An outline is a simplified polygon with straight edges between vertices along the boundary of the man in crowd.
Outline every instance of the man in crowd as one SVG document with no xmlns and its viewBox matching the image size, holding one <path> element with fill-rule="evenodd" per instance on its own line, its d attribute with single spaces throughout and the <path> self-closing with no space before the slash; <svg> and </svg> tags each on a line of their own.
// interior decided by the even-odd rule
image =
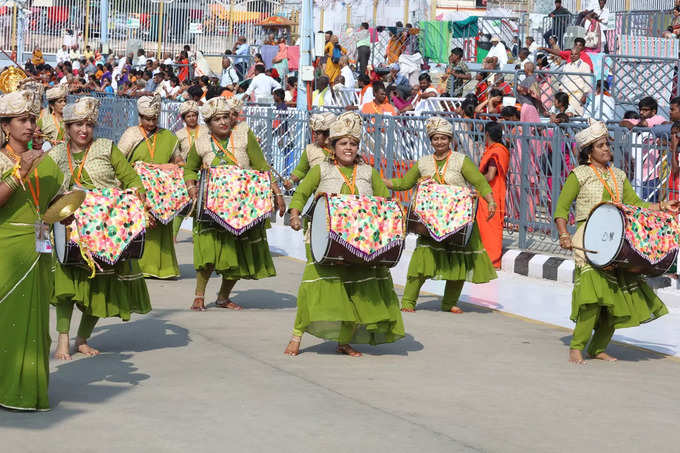
<svg viewBox="0 0 680 453">
<path fill-rule="evenodd" d="M 237 73 L 232 64 L 230 57 L 225 54 L 222 58 L 222 75 L 220 81 L 220 85 L 233 91 L 235 87 L 240 81 Z"/>
<path fill-rule="evenodd" d="M 359 74 L 366 74 L 367 68 L 368 63 L 370 58 L 370 45 L 371 43 L 370 38 L 369 25 L 366 21 L 360 24 L 360 28 L 357 32 L 357 44 L 356 42 L 358 56 L 359 68 Z"/>
<path fill-rule="evenodd" d="M 492 46 L 487 56 L 489 58 L 493 57 L 497 58 L 500 68 L 503 69 L 503 66 L 507 64 L 508 58 L 507 50 L 505 46 L 501 41 L 499 36 L 493 36 L 491 39 Z"/>
<path fill-rule="evenodd" d="M 452 49 L 449 58 L 449 66 L 447 67 L 446 84 L 446 93 L 451 96 L 457 98 L 462 97 L 463 91 L 463 87 L 467 81 L 471 80 L 472 76 L 465 62 L 463 61 L 464 53 L 462 48 L 458 47 Z"/>
<path fill-rule="evenodd" d="M 262 63 L 255 66 L 255 75 L 245 93 L 247 97 L 253 96 L 255 102 L 260 102 L 271 98 L 272 92 L 273 90 L 281 88 L 281 84 L 271 77 L 265 74 L 266 69 Z"/>
<path fill-rule="evenodd" d="M 571 19 L 571 14 L 566 8 L 562 7 L 562 0 L 555 0 L 555 9 L 547 16 L 552 18 L 552 28 L 546 31 L 543 35 L 546 45 L 549 41 L 550 36 L 555 35 L 558 39 L 558 44 L 560 44 L 561 46 L 562 38 Z"/>
<path fill-rule="evenodd" d="M 570 103 L 578 116 L 583 116 L 583 104 L 582 102 L 584 95 L 591 92 L 593 88 L 592 84 L 592 77 L 586 76 L 591 74 L 591 69 L 581 58 L 581 52 L 576 48 L 571 50 L 570 60 L 563 68 L 564 75 L 561 78 L 560 82 L 562 86 L 562 90 L 568 94 Z M 576 75 L 580 73 L 584 74 L 584 76 Z"/>
<path fill-rule="evenodd" d="M 334 94 L 330 85 L 330 80 L 327 75 L 322 75 L 317 79 L 316 84 L 316 89 L 313 92 L 312 106 L 317 107 L 331 106 L 335 105 L 334 98 Z"/>
<path fill-rule="evenodd" d="M 539 48 L 540 51 L 548 53 L 552 55 L 559 56 L 564 60 L 568 62 L 571 57 L 572 51 L 577 51 L 580 59 L 584 61 L 589 67 L 591 72 L 593 72 L 593 64 L 591 59 L 587 52 L 585 52 L 585 39 L 579 37 L 574 40 L 574 44 L 573 49 L 569 50 L 560 51 L 543 47 Z"/>
<path fill-rule="evenodd" d="M 233 51 L 235 63 L 234 64 L 237 73 L 240 79 L 243 80 L 247 72 L 248 64 L 248 60 L 250 55 L 246 37 L 244 36 L 239 36 L 234 46 Z"/>
<path fill-rule="evenodd" d="M 378 114 L 383 115 L 397 115 L 396 109 L 388 102 L 385 87 L 383 83 L 378 81 L 372 84 L 374 99 L 370 102 L 365 104 L 361 109 L 361 113 L 365 114 L 376 115 Z"/>
</svg>

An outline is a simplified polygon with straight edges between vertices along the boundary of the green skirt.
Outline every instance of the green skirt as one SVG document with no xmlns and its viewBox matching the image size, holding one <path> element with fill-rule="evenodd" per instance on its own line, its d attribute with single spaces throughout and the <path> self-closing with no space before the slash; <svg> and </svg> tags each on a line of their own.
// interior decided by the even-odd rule
<svg viewBox="0 0 680 453">
<path fill-rule="evenodd" d="M 42 254 L 35 262 L 18 262 L 27 255 L 13 255 L 11 250 L 5 252 L 3 259 L 13 263 L 25 275 L 18 275 L 17 282 L 12 291 L 4 295 L 0 295 L 0 406 L 12 409 L 27 410 L 49 410 L 48 391 L 50 339 L 49 332 L 49 299 L 52 279 L 51 270 L 51 256 Z M 29 247 L 34 246 L 34 242 L 28 239 Z M 33 253 L 32 261 L 37 259 Z"/>
<path fill-rule="evenodd" d="M 616 270 L 611 272 L 599 270 L 587 265 L 575 268 L 572 296 L 572 305 L 571 320 L 577 322 L 581 305 L 595 304 L 605 307 L 615 328 L 633 327 L 653 320 L 668 313 L 667 307 L 656 295 L 640 275 Z"/>
<path fill-rule="evenodd" d="M 74 301 L 82 312 L 100 318 L 119 317 L 124 321 L 129 321 L 132 313 L 145 314 L 152 310 L 148 291 L 137 260 L 120 261 L 113 267 L 104 267 L 102 272 L 98 271 L 94 278 L 90 279 L 90 270 L 82 266 L 65 266 L 57 264 L 55 272 L 55 292 L 52 303 L 57 303 Z"/>
<path fill-rule="evenodd" d="M 197 271 L 205 269 L 212 269 L 226 279 L 234 280 L 241 279 L 261 279 L 275 276 L 276 272 L 267 240 L 266 231 L 264 222 L 245 232 L 241 236 L 236 236 L 222 228 L 207 223 L 194 221 L 193 226 L 194 256 L 194 266 Z"/>
<path fill-rule="evenodd" d="M 341 344 L 357 343 L 374 345 L 393 342 L 403 337 L 405 333 L 398 298 L 396 294 L 389 269 L 381 267 L 341 266 L 318 265 L 313 261 L 309 245 L 306 245 L 307 262 L 298 294 L 296 319 L 294 333 L 298 335 L 307 332 L 317 337 L 335 341 Z"/>
<path fill-rule="evenodd" d="M 165 225 L 159 223 L 153 228 L 146 230 L 143 256 L 138 262 L 144 277 L 153 277 L 162 279 L 179 277 L 180 273 L 175 251 L 174 242 L 173 223 L 171 222 Z"/>
<path fill-rule="evenodd" d="M 468 244 L 465 248 L 447 247 L 438 242 L 426 237 L 419 236 L 416 247 L 411 258 L 407 275 L 409 277 L 418 277 L 437 280 L 445 280 L 458 281 L 463 280 L 473 283 L 485 283 L 497 278 L 495 269 L 483 245 L 476 222 Z"/>
</svg>

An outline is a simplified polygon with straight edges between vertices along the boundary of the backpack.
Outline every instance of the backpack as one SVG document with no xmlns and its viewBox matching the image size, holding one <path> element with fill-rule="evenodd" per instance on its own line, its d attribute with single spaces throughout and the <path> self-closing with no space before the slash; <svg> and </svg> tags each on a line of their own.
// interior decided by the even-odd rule
<svg viewBox="0 0 680 453">
<path fill-rule="evenodd" d="M 331 59 L 334 64 L 338 64 L 339 60 L 342 56 L 342 52 L 340 47 L 338 46 L 334 46 Z"/>
</svg>

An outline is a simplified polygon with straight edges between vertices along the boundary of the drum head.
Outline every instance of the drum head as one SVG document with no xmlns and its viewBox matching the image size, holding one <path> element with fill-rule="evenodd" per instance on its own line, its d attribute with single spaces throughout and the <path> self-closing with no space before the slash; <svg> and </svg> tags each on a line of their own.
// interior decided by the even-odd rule
<svg viewBox="0 0 680 453">
<path fill-rule="evenodd" d="M 615 206 L 611 204 L 602 204 L 594 209 L 591 213 L 586 223 L 584 234 L 584 248 L 598 252 L 599 253 L 585 253 L 587 258 L 594 266 L 603 267 L 607 265 L 617 257 L 623 241 L 624 227 L 624 219 L 620 210 Z"/>
<path fill-rule="evenodd" d="M 56 253 L 58 261 L 63 264 L 65 260 L 66 250 L 66 227 L 58 222 L 53 225 L 54 245 L 54 249 Z"/>
<path fill-rule="evenodd" d="M 310 241 L 311 250 L 313 259 L 317 262 L 321 261 L 326 255 L 330 243 L 328 224 L 328 218 L 327 200 L 325 196 L 318 198 L 318 199 L 314 208 L 311 222 Z"/>
</svg>

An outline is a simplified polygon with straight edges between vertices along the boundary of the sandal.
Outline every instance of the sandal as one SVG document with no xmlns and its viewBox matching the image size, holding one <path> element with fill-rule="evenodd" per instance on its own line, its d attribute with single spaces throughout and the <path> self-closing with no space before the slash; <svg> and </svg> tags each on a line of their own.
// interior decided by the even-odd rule
<svg viewBox="0 0 680 453">
<path fill-rule="evenodd" d="M 206 311 L 206 309 L 204 303 L 204 297 L 202 296 L 196 296 L 191 307 L 189 308 L 193 311 Z"/>
<path fill-rule="evenodd" d="M 224 300 L 221 300 L 223 301 L 217 300 L 215 303 L 216 306 L 220 308 L 229 309 L 236 311 L 242 310 L 242 307 L 228 299 Z"/>
<path fill-rule="evenodd" d="M 347 355 L 351 357 L 360 357 L 363 355 L 358 351 L 354 350 L 350 345 L 346 344 L 344 345 L 338 345 L 337 352 L 341 354 Z"/>
</svg>

